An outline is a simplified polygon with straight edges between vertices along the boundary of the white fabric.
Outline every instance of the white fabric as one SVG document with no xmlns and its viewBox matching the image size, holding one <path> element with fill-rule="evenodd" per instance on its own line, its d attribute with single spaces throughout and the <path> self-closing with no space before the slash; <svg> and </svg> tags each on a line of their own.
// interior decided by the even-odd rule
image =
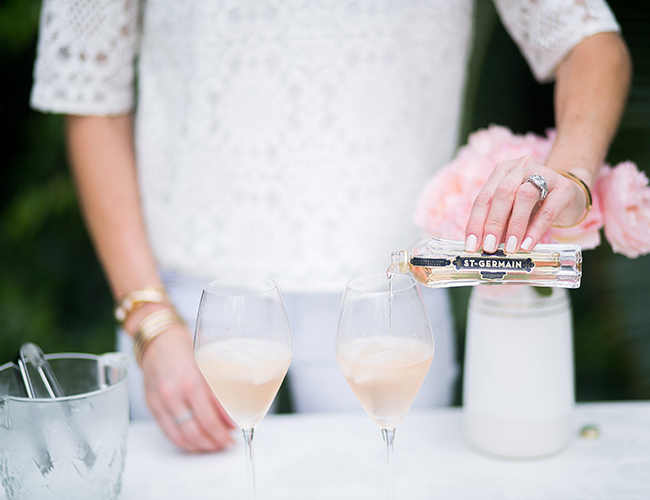
<svg viewBox="0 0 650 500">
<path fill-rule="evenodd" d="M 294 353 L 288 376 L 290 394 L 295 412 L 364 411 L 339 370 L 334 354 L 335 337 L 342 294 L 311 295 L 283 294 L 293 338 Z M 428 408 L 448 405 L 452 403 L 454 384 L 458 370 L 455 352 L 453 328 L 450 320 L 448 298 L 445 291 L 422 288 L 433 330 L 435 343 L 434 360 L 412 408 Z M 193 332 L 204 281 L 174 272 L 162 272 L 166 287 L 180 314 Z M 130 410 L 132 419 L 152 418 L 145 402 L 142 373 L 134 358 L 130 337 L 123 330 L 118 337 L 118 349 L 130 357 L 129 380 Z"/>
<path fill-rule="evenodd" d="M 139 54 L 136 140 L 138 166 L 146 224 L 159 265 L 208 278 L 251 272 L 274 278 L 284 292 L 339 293 L 348 279 L 385 270 L 390 252 L 412 246 L 420 236 L 411 219 L 421 187 L 434 171 L 452 157 L 456 145 L 466 66 L 471 42 L 472 0 L 407 2 L 394 0 L 276 1 L 148 0 L 141 5 L 141 32 L 136 29 L 137 0 L 44 0 L 32 103 L 36 109 L 81 114 L 113 114 L 127 111 L 133 104 L 133 60 Z M 542 78 L 574 40 L 610 24 L 591 21 L 610 18 L 602 0 L 587 0 L 589 17 L 582 1 L 497 2 L 505 21 Z"/>
<path fill-rule="evenodd" d="M 137 48 L 137 20 L 138 0 L 43 0 L 40 21 L 40 30 L 34 74 L 34 85 L 31 98 L 32 107 L 46 111 L 86 115 L 101 115 L 125 113 L 132 109 L 134 101 L 134 58 Z"/>
<path fill-rule="evenodd" d="M 518 45 L 537 79 L 541 81 L 550 81 L 553 77 L 556 66 L 566 57 L 572 48 L 584 38 L 602 32 L 620 32 L 620 27 L 606 2 L 602 0 L 494 0 L 504 25 Z"/>
</svg>

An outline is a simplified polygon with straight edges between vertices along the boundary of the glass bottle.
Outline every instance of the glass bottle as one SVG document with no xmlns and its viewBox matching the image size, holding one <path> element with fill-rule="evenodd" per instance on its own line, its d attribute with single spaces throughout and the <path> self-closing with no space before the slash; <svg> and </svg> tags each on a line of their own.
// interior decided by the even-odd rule
<svg viewBox="0 0 650 500">
<path fill-rule="evenodd" d="M 408 270 L 419 283 L 432 288 L 501 283 L 506 284 L 524 284 L 545 287 L 578 288 L 580 285 L 582 270 L 581 246 L 573 244 L 539 244 L 530 252 L 520 251 L 514 254 L 505 254 L 502 244 L 493 254 L 482 252 L 471 253 L 466 252 L 464 242 L 440 238 L 430 238 L 418 242 L 410 254 L 405 250 L 392 252 L 388 273 L 406 273 Z"/>
</svg>

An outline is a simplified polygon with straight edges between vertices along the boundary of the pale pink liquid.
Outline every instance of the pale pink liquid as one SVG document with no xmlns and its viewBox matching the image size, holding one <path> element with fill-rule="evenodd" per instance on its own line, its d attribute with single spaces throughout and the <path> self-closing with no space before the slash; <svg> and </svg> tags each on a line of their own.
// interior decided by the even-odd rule
<svg viewBox="0 0 650 500">
<path fill-rule="evenodd" d="M 235 422 L 244 429 L 251 429 L 262 420 L 268 411 L 287 372 L 292 356 L 290 348 L 277 342 L 257 339 L 233 339 L 216 342 L 199 348 L 195 354 L 196 361 L 203 375 L 224 408 Z"/>
<path fill-rule="evenodd" d="M 336 354 L 339 367 L 367 414 L 383 429 L 393 428 L 403 419 L 411 405 L 425 377 L 433 358 L 433 347 L 420 340 L 409 338 L 367 337 L 346 342 L 339 346 Z"/>
</svg>

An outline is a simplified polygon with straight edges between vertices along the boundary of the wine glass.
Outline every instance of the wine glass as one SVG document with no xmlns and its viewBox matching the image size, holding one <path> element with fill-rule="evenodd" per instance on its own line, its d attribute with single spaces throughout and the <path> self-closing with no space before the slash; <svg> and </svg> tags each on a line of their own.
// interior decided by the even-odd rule
<svg viewBox="0 0 650 500">
<path fill-rule="evenodd" d="M 348 282 L 341 306 L 336 342 L 336 358 L 342 373 L 368 415 L 381 429 L 387 448 L 387 498 L 393 498 L 393 440 L 396 426 L 405 416 L 419 390 L 433 359 L 434 342 L 430 323 L 420 291 L 414 279 L 408 276 L 395 274 L 387 278 L 384 274 L 357 278 Z"/>
<path fill-rule="evenodd" d="M 195 359 L 201 372 L 227 413 L 242 428 L 245 440 L 249 499 L 255 499 L 255 480 L 253 446 L 253 435 L 255 427 L 266 415 L 289 368 L 293 350 L 289 324 L 281 294 L 275 282 L 269 279 L 254 277 L 234 277 L 215 280 L 204 287 L 199 307 L 194 342 Z"/>
</svg>

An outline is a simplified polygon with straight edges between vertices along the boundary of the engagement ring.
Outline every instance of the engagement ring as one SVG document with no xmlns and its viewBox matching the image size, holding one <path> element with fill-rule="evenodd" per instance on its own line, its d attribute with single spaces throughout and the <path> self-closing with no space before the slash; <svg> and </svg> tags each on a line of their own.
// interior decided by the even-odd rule
<svg viewBox="0 0 650 500">
<path fill-rule="evenodd" d="M 534 174 L 525 178 L 521 183 L 529 182 L 535 186 L 540 192 L 540 197 L 539 202 L 543 202 L 547 196 L 549 191 L 548 190 L 548 186 L 545 178 L 538 174 Z"/>
</svg>

